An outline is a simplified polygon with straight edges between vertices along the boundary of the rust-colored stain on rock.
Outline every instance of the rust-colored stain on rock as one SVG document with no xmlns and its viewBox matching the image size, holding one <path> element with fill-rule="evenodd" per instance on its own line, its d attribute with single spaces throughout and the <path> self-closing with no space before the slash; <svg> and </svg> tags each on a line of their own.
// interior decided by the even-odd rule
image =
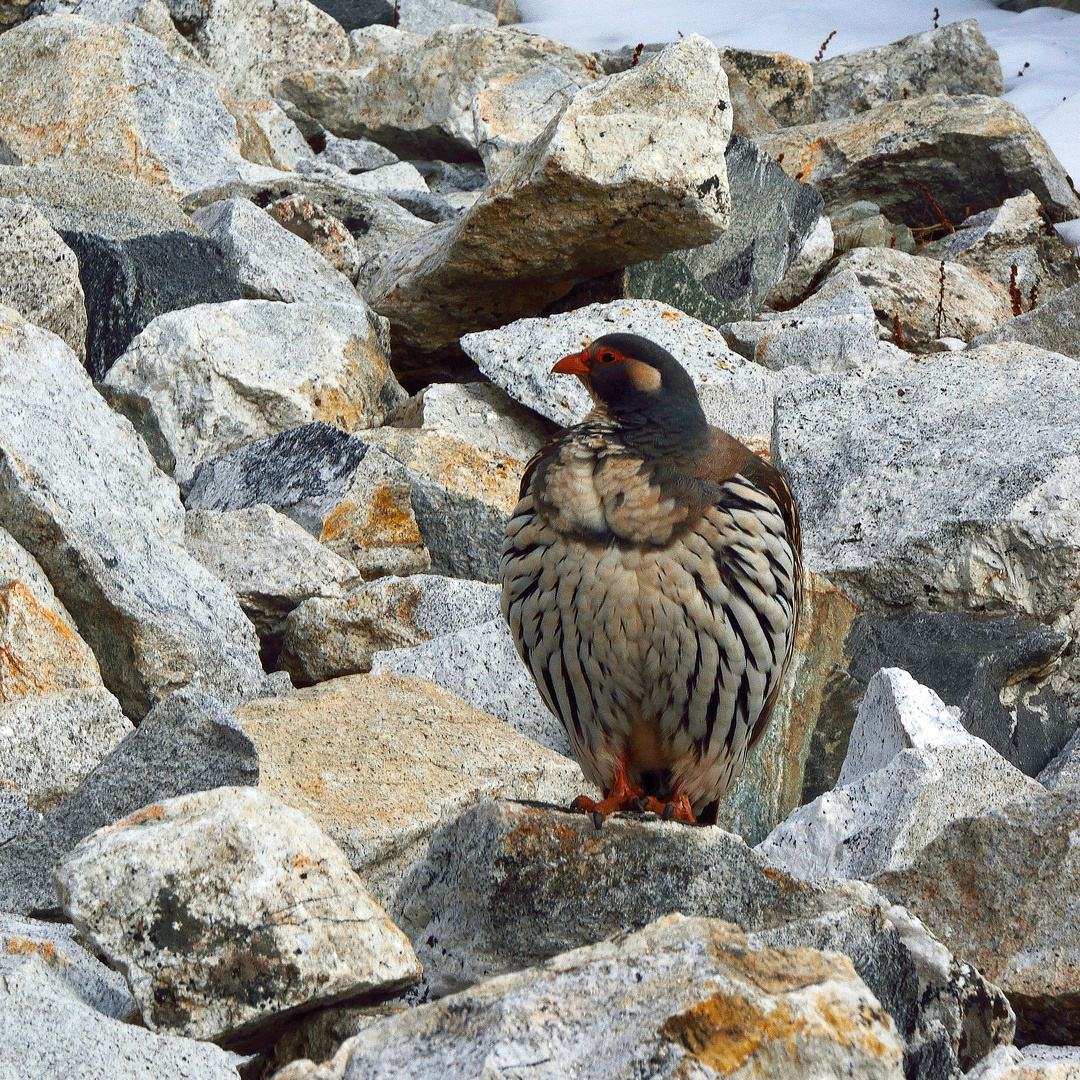
<svg viewBox="0 0 1080 1080">
<path fill-rule="evenodd" d="M 383 547 L 395 544 L 420 546 L 423 541 L 411 510 L 407 489 L 396 490 L 390 483 L 383 483 L 375 490 L 368 505 L 362 508 L 350 500 L 343 500 L 328 517 L 324 523 L 320 540 L 326 542 L 341 539 L 348 539 L 365 548 Z"/>
<path fill-rule="evenodd" d="M 25 955 L 37 955 L 50 966 L 57 967 L 65 967 L 68 963 L 67 957 L 57 949 L 52 942 L 36 942 L 20 937 L 11 937 L 5 947 L 6 954 L 10 956 Z"/>
</svg>

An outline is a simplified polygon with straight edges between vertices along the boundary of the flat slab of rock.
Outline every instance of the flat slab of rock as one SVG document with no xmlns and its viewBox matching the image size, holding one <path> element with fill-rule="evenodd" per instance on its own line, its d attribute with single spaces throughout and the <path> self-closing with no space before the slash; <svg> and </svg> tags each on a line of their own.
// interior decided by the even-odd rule
<svg viewBox="0 0 1080 1080">
<path fill-rule="evenodd" d="M 996 97 L 977 95 L 954 97 L 935 95 L 886 103 L 852 117 L 785 129 L 760 136 L 757 142 L 796 179 L 812 184 L 822 193 L 828 211 L 861 199 L 872 199 L 889 218 L 911 225 L 941 225 L 922 188 L 926 188 L 951 222 L 960 223 L 972 208 L 982 210 L 1031 189 L 1055 222 L 1080 216 L 1080 200 L 1069 185 L 1064 171 L 1043 138 L 1016 107 Z"/>
<path fill-rule="evenodd" d="M 832 120 L 853 115 L 887 102 L 934 94 L 957 96 L 972 94 L 995 96 L 1002 94 L 1002 74 L 997 54 L 987 43 L 975 19 L 967 19 L 910 36 L 891 44 L 837 56 L 813 65 L 813 98 L 818 120 Z"/>
<path fill-rule="evenodd" d="M 775 374 L 731 351 L 720 331 L 655 300 L 622 300 L 543 318 L 523 319 L 497 329 L 464 336 L 460 344 L 484 374 L 516 400 L 563 427 L 581 421 L 592 408 L 592 401 L 579 381 L 551 374 L 551 367 L 564 356 L 580 350 L 596 337 L 615 332 L 635 333 L 649 338 L 671 353 L 693 377 L 708 420 L 758 449 L 767 449 L 775 394 L 789 381 L 806 377 L 798 372 Z"/>
<path fill-rule="evenodd" d="M 454 437 L 482 449 L 490 450 L 524 462 L 529 461 L 553 431 L 553 427 L 533 411 L 517 403 L 501 388 L 490 383 L 434 383 L 423 391 L 423 428 Z"/>
<path fill-rule="evenodd" d="M 1021 342 L 1080 360 L 1080 284 L 1042 302 L 1036 309 L 1002 323 L 971 341 L 972 348 L 1002 342 Z"/>
<path fill-rule="evenodd" d="M 723 152 L 731 132 L 726 81 L 715 46 L 695 35 L 672 46 L 646 67 L 626 72 L 580 90 L 566 110 L 503 170 L 458 223 L 438 228 L 389 258 L 365 290 L 374 308 L 391 320 L 401 340 L 414 349 L 431 351 L 455 343 L 461 335 L 535 313 L 570 290 L 576 281 L 716 238 L 728 223 L 729 201 Z M 548 213 L 553 198 L 573 212 Z"/>
<path fill-rule="evenodd" d="M 5 309 L 0 331 L 0 522 L 44 567 L 57 593 L 96 655 L 105 682 L 130 718 L 141 718 L 156 700 L 198 675 L 224 700 L 234 702 L 265 687 L 254 631 L 231 593 L 182 548 L 183 510 L 174 483 L 161 473 L 131 426 L 108 407 L 73 354 L 59 339 Z"/>
<path fill-rule="evenodd" d="M 586 1074 L 596 1080 L 615 1080 L 629 1075 L 719 1077 L 734 1074 L 784 1076 L 859 1076 L 871 1080 L 900 1080 L 902 1047 L 892 1022 L 844 957 L 804 949 L 751 951 L 742 932 L 720 920 L 669 915 L 636 932 L 561 955 L 542 966 L 494 979 L 447 999 L 375 1023 L 344 1044 L 330 1067 L 320 1074 L 298 1062 L 277 1075 L 283 1080 L 322 1075 L 328 1080 L 361 1075 L 376 1080 L 458 1080 L 481 1075 L 485 1063 L 499 1062 L 501 1070 L 524 1068 L 539 1080 Z"/>
<path fill-rule="evenodd" d="M 259 1038 L 260 1031 L 295 1011 L 369 993 L 401 989 L 418 980 L 421 971 L 406 937 L 390 922 L 349 867 L 341 850 L 304 815 L 254 787 L 224 787 L 151 805 L 81 841 L 58 865 L 53 878 L 66 913 L 95 948 L 123 969 L 146 1025 L 153 1031 L 235 1044 Z"/>
<path fill-rule="evenodd" d="M 502 721 L 480 712 L 423 679 L 359 675 L 328 682 L 281 698 L 259 700 L 240 710 L 236 717 L 260 750 L 261 787 L 310 816 L 343 847 L 352 865 L 379 902 L 388 905 L 403 875 L 421 856 L 434 829 L 485 796 L 531 799 L 565 805 L 588 788 L 576 764 L 520 736 Z"/>
<path fill-rule="evenodd" d="M 370 312 L 356 297 L 353 302 L 292 303 L 246 300 L 217 305 L 200 305 L 158 317 L 135 339 L 105 377 L 113 403 L 140 427 L 140 416 L 147 406 L 152 414 L 153 446 L 164 442 L 177 483 L 189 482 L 198 464 L 252 442 L 320 420 L 350 432 L 378 426 L 394 415 L 406 396 L 391 371 Z"/>
<path fill-rule="evenodd" d="M 1074 931 L 1077 924 L 1077 854 L 1071 838 L 1080 823 L 1080 791 L 1064 790 L 1028 799 L 979 816 L 966 817 L 952 823 L 909 868 L 882 875 L 876 885 L 914 912 L 957 953 L 966 957 L 1006 992 L 1017 1016 L 1017 1038 L 1022 1042 L 1080 1043 L 1080 952 Z"/>
<path fill-rule="evenodd" d="M 341 598 L 313 598 L 302 603 L 286 621 L 281 667 L 290 672 L 295 685 L 309 685 L 342 676 L 369 672 L 376 653 L 414 645 L 499 617 L 499 590 L 492 584 L 433 575 L 417 574 L 405 578 L 387 577 L 362 585 Z"/>
<path fill-rule="evenodd" d="M 607 819 L 599 831 L 588 816 L 487 798 L 433 835 L 428 853 L 404 880 L 389 910 L 414 943 L 431 992 L 440 996 L 481 980 L 542 962 L 560 953 L 645 924 L 655 917 L 673 912 L 724 919 L 749 930 L 765 929 L 860 902 L 873 903 L 873 890 L 859 884 L 812 884 L 775 871 L 739 838 L 717 827 L 690 827 L 660 821 L 653 815 L 619 815 Z"/>
<path fill-rule="evenodd" d="M 174 59 L 156 38 L 130 25 L 107 25 L 79 17 L 56 15 L 33 19 L 4 34 L 0 49 L 0 138 L 24 164 L 52 161 L 140 177 L 181 196 L 205 186 L 229 168 L 241 165 L 236 127 L 206 70 Z M 176 102 L 183 102 L 182 121 L 175 122 Z"/>
<path fill-rule="evenodd" d="M 169 695 L 93 770 L 66 801 L 8 843 L 0 845 L 0 910 L 60 918 L 51 878 L 52 869 L 64 853 L 89 834 L 153 802 L 225 785 L 256 784 L 260 773 L 255 747 L 221 704 L 194 685 Z"/>
</svg>

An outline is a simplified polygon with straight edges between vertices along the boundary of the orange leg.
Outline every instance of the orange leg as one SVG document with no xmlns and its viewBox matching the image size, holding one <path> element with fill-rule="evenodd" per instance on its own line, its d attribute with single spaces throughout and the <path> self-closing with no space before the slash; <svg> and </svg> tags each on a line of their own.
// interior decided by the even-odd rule
<svg viewBox="0 0 1080 1080">
<path fill-rule="evenodd" d="M 665 820 L 674 820 L 690 823 L 696 823 L 687 795 L 680 795 L 666 803 L 646 795 L 643 789 L 629 784 L 625 770 L 626 764 L 625 755 L 619 759 L 615 779 L 602 801 L 597 802 L 585 796 L 578 796 L 570 806 L 571 811 L 590 814 L 598 828 L 607 815 L 621 811 L 650 812 L 656 813 Z"/>
</svg>

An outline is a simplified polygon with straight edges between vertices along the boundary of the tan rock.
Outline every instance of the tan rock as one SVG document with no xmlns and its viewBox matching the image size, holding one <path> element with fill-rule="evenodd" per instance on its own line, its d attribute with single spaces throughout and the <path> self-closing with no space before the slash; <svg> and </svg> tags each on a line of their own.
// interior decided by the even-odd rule
<svg viewBox="0 0 1080 1080">
<path fill-rule="evenodd" d="M 756 102 L 774 121 L 774 127 L 786 127 L 809 123 L 813 117 L 812 93 L 814 84 L 813 70 L 809 63 L 784 53 L 729 48 L 722 51 L 722 63 L 730 78 L 732 69 L 737 70 L 746 82 Z"/>
<path fill-rule="evenodd" d="M 818 187 L 828 211 L 862 199 L 873 200 L 888 218 L 914 226 L 939 226 L 942 219 L 931 198 L 951 223 L 958 223 L 973 211 L 995 206 L 1029 188 L 1037 196 L 1054 222 L 1080 217 L 1080 199 L 1071 188 L 1064 170 L 1043 138 L 1018 108 L 996 97 L 973 95 L 954 97 L 938 94 L 886 103 L 855 116 L 779 130 L 759 137 L 759 145 L 779 161 L 789 175 Z"/>
<path fill-rule="evenodd" d="M 427 233 L 385 262 L 366 290 L 374 308 L 389 318 L 399 339 L 411 348 L 429 352 L 455 343 L 463 333 L 502 324 L 520 316 L 533 315 L 582 280 L 674 250 L 697 246 L 716 238 L 728 223 L 729 202 L 724 154 L 732 128 L 727 83 L 716 48 L 696 34 L 672 46 L 643 68 L 635 68 L 580 90 L 569 107 L 499 175 L 462 219 Z"/>
<path fill-rule="evenodd" d="M 355 282 L 361 266 L 361 258 L 356 241 L 342 221 L 303 195 L 292 195 L 272 202 L 265 211 L 285 228 L 310 244 L 333 267 L 351 281 Z"/>
<path fill-rule="evenodd" d="M 358 675 L 329 682 L 283 697 L 254 701 L 237 710 L 237 719 L 259 749 L 260 787 L 314 818 L 344 849 L 353 867 L 379 902 L 389 904 L 404 873 L 423 854 L 428 837 L 437 827 L 487 795 L 566 804 L 589 788 L 575 763 L 519 735 L 503 721 L 477 710 L 425 680 L 405 677 Z"/>
<path fill-rule="evenodd" d="M 291 173 L 300 162 L 315 156 L 294 123 L 274 101 L 266 99 L 239 101 L 231 100 L 226 103 L 238 127 L 241 155 L 248 161 Z"/>
</svg>

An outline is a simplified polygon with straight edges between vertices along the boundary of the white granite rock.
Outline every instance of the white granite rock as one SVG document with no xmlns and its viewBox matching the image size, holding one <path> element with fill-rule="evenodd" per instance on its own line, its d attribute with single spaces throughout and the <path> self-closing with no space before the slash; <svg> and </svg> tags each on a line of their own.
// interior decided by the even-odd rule
<svg viewBox="0 0 1080 1080">
<path fill-rule="evenodd" d="M 151 1031 L 226 1041 L 251 1033 L 296 1009 L 331 1003 L 341 998 L 405 987 L 419 979 L 420 969 L 408 941 L 371 898 L 337 846 L 306 817 L 255 787 L 225 787 L 152 805 L 87 837 L 65 856 L 53 875 L 62 904 L 84 937 L 123 969 L 144 1021 Z"/>
<path fill-rule="evenodd" d="M 487 449 L 527 463 L 551 434 L 552 426 L 531 410 L 517 403 L 501 388 L 490 383 L 434 383 L 423 390 L 423 428 L 456 438 L 482 449 Z"/>
<path fill-rule="evenodd" d="M 293 171 L 299 163 L 315 156 L 295 124 L 275 101 L 264 97 L 254 100 L 226 101 L 230 111 L 237 123 L 241 155 L 250 162 L 283 171 Z"/>
<path fill-rule="evenodd" d="M 398 0 L 397 15 L 397 27 L 403 31 L 427 36 L 439 30 L 457 26 L 472 26 L 491 29 L 497 25 L 495 15 L 478 7 L 459 3 L 454 0 Z"/>
</svg>

